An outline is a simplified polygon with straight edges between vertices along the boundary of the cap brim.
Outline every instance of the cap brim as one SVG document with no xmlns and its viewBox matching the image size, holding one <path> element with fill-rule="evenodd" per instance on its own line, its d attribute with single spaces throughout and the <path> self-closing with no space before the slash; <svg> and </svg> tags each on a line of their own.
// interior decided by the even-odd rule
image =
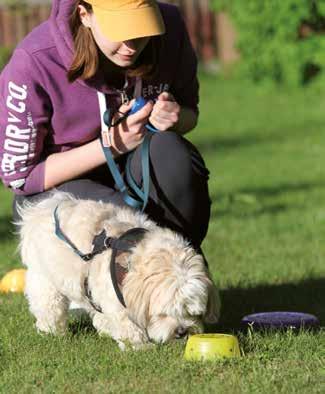
<svg viewBox="0 0 325 394">
<path fill-rule="evenodd" d="M 165 25 L 158 6 L 154 5 L 153 6 L 149 6 L 126 11 L 108 11 L 99 7 L 93 6 L 93 10 L 100 29 L 103 35 L 107 37 L 110 41 L 119 42 L 142 37 L 161 35 L 165 33 Z"/>
</svg>

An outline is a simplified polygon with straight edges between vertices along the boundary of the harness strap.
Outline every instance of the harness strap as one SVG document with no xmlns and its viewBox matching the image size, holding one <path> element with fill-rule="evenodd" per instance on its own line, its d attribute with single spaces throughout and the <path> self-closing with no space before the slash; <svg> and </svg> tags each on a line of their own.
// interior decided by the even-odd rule
<svg viewBox="0 0 325 394">
<path fill-rule="evenodd" d="M 93 248 L 92 252 L 85 254 L 81 252 L 63 232 L 60 226 L 58 214 L 58 206 L 54 209 L 55 233 L 57 237 L 69 245 L 77 255 L 87 262 L 93 259 L 96 255 L 101 253 L 110 248 L 112 249 L 112 252 L 110 262 L 110 270 L 111 278 L 115 292 L 122 305 L 126 308 L 126 306 L 123 295 L 120 288 L 122 285 L 123 280 L 128 270 L 116 262 L 116 258 L 120 252 L 130 252 L 133 247 L 140 241 L 148 230 L 141 228 L 132 228 L 123 233 L 119 238 L 107 237 L 106 231 L 104 230 L 99 234 L 94 237 L 93 244 Z M 91 292 L 88 283 L 88 276 L 85 276 L 84 283 L 85 294 L 91 306 L 98 312 L 102 312 L 101 308 L 93 300 Z"/>
<path fill-rule="evenodd" d="M 113 248 L 112 252 L 110 268 L 110 272 L 113 285 L 116 294 L 118 298 L 122 305 L 126 308 L 125 300 L 121 291 L 122 282 L 128 270 L 119 264 L 115 264 L 116 257 L 123 251 L 127 251 L 129 252 L 131 248 L 135 246 L 138 241 L 140 241 L 148 230 L 141 228 L 132 228 L 126 231 L 117 241 L 124 242 L 128 244 L 128 249 L 123 249 L 120 247 Z M 137 239 L 133 241 L 122 238 L 130 236 L 136 235 Z"/>
<path fill-rule="evenodd" d="M 91 253 L 85 254 L 81 252 L 63 232 L 61 229 L 59 222 L 58 213 L 58 206 L 57 206 L 54 211 L 55 229 L 55 233 L 59 239 L 63 240 L 65 242 L 72 248 L 75 253 L 81 257 L 84 261 L 88 261 L 93 257 Z"/>
<path fill-rule="evenodd" d="M 110 270 L 113 286 L 116 294 L 121 304 L 126 308 L 126 306 L 124 298 L 119 286 L 118 283 L 115 264 L 111 263 L 110 265 Z M 116 260 L 117 250 L 113 248 L 112 253 L 111 262 Z"/>
<path fill-rule="evenodd" d="M 85 294 L 90 304 L 97 312 L 102 313 L 103 313 L 102 308 L 94 302 L 91 291 L 90 292 L 88 281 L 88 276 L 86 276 L 84 280 L 84 284 Z"/>
</svg>

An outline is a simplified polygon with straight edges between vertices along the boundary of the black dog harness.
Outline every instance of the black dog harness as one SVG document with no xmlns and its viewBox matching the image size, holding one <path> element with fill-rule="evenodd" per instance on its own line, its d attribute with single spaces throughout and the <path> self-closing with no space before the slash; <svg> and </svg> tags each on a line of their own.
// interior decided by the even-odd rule
<svg viewBox="0 0 325 394">
<path fill-rule="evenodd" d="M 116 238 L 107 236 L 105 229 L 98 235 L 95 236 L 92 244 L 93 248 L 90 253 L 84 254 L 80 251 L 62 231 L 59 223 L 58 210 L 58 205 L 54 212 L 55 230 L 55 234 L 72 248 L 74 252 L 86 262 L 90 261 L 97 255 L 109 249 L 112 249 L 110 264 L 110 273 L 115 292 L 119 300 L 124 307 L 126 307 L 125 301 L 121 290 L 124 278 L 129 270 L 120 264 L 119 264 L 118 260 L 121 255 L 125 253 L 132 253 L 132 249 L 141 241 L 148 230 L 141 228 L 132 228 L 121 235 L 120 237 Z M 102 313 L 102 309 L 94 303 L 88 284 L 88 277 L 87 275 L 84 281 L 85 294 L 89 302 L 95 310 Z"/>
</svg>

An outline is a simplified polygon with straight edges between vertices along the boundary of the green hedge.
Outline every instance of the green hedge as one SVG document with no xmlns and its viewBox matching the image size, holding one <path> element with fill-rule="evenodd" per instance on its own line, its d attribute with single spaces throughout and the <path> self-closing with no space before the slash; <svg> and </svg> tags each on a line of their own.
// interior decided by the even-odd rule
<svg viewBox="0 0 325 394">
<path fill-rule="evenodd" d="M 212 0 L 216 11 L 224 10 L 228 12 L 234 23 L 238 34 L 237 45 L 240 51 L 242 60 L 239 69 L 241 73 L 255 81 L 269 81 L 294 86 L 301 86 L 309 82 L 316 84 L 325 84 L 325 0 Z"/>
</svg>

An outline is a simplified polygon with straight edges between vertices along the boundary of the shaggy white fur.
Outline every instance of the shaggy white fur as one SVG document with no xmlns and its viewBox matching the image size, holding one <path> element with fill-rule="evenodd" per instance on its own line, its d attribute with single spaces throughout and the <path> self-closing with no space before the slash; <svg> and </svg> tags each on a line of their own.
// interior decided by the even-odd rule
<svg viewBox="0 0 325 394">
<path fill-rule="evenodd" d="M 20 224 L 20 250 L 23 263 L 28 267 L 25 292 L 29 303 L 31 313 L 35 316 L 37 329 L 42 332 L 51 333 L 62 333 L 66 330 L 68 309 L 70 302 L 76 302 L 88 312 L 98 332 L 108 334 L 117 341 L 121 349 L 125 349 L 125 343 L 129 342 L 135 349 L 149 342 L 163 343 L 181 335 L 203 332 L 203 321 L 216 322 L 219 316 L 220 304 L 218 292 L 211 279 L 202 259 L 182 236 L 167 228 L 160 228 L 144 214 L 129 208 L 115 206 L 111 204 L 86 200 L 76 200 L 71 194 L 55 191 L 50 197 L 36 204 L 26 203 L 18 209 L 22 219 Z M 109 270 L 111 248 L 86 263 L 63 241 L 56 237 L 53 212 L 57 206 L 61 229 L 81 252 L 86 253 L 91 251 L 93 238 L 104 229 L 109 236 L 118 237 L 130 228 L 141 227 L 149 230 L 141 241 L 133 248 L 132 253 L 127 253 L 123 264 L 130 268 L 123 282 L 123 294 L 127 308 L 123 307 L 115 294 Z M 85 295 L 84 280 L 87 275 L 94 302 L 100 306 L 103 314 L 94 310 Z"/>
</svg>

